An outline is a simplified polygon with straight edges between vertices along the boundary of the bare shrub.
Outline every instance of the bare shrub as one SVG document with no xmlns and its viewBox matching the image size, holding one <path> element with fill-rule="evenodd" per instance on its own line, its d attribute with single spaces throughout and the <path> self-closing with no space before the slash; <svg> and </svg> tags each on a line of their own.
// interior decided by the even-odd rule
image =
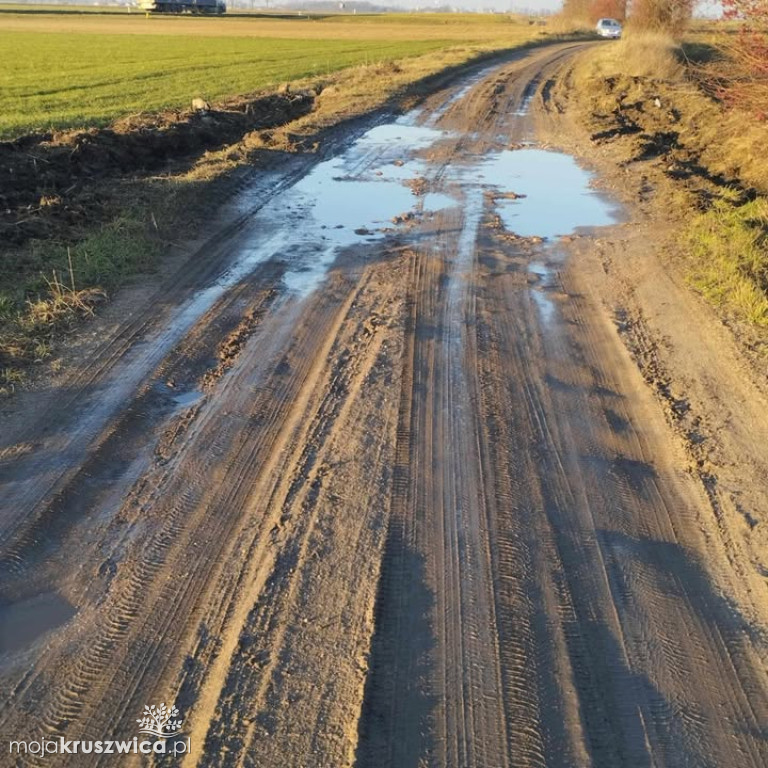
<svg viewBox="0 0 768 768">
<path fill-rule="evenodd" d="M 668 33 L 677 37 L 681 35 L 691 18 L 694 4 L 693 0 L 633 0 L 630 16 L 630 23 L 633 29 Z"/>
<path fill-rule="evenodd" d="M 600 18 L 610 18 L 622 21 L 626 18 L 627 5 L 626 0 L 593 0 L 590 6 L 589 12 L 592 23 L 596 23 Z"/>
<path fill-rule="evenodd" d="M 731 39 L 724 35 L 720 45 L 727 63 L 718 67 L 717 76 L 720 80 L 718 93 L 728 105 L 751 112 L 761 120 L 768 120 L 768 0 L 724 0 L 723 5 L 726 19 L 741 21 L 741 27 L 737 35 Z"/>
</svg>

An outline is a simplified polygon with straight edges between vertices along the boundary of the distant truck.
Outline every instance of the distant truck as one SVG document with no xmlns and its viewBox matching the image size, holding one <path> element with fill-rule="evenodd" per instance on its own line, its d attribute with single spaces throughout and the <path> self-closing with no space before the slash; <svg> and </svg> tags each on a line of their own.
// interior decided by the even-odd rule
<svg viewBox="0 0 768 768">
<path fill-rule="evenodd" d="M 138 0 L 139 9 L 147 13 L 191 14 L 204 15 L 220 15 L 226 13 L 226 4 L 221 0 Z"/>
</svg>

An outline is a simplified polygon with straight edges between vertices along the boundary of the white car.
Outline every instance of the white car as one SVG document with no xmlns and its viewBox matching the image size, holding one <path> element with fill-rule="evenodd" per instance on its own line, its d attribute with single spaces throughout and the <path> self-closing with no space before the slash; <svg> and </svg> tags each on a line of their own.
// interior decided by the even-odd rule
<svg viewBox="0 0 768 768">
<path fill-rule="evenodd" d="M 622 31 L 622 25 L 616 19 L 604 18 L 598 21 L 596 27 L 597 34 L 605 38 L 617 39 L 621 37 Z"/>
</svg>

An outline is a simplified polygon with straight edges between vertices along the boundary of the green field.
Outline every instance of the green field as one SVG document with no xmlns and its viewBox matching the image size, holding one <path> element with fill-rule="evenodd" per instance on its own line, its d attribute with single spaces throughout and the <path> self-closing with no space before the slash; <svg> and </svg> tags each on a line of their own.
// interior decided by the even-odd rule
<svg viewBox="0 0 768 768">
<path fill-rule="evenodd" d="M 0 136 L 6 138 L 41 129 L 103 125 L 122 115 L 188 105 L 195 96 L 211 100 L 262 90 L 283 82 L 330 73 L 352 66 L 412 57 L 453 46 L 503 47 L 520 43 L 534 34 L 528 23 L 505 16 L 432 17 L 407 15 L 310 19 L 220 18 L 172 18 L 122 14 L 109 17 L 90 14 L 0 14 Z"/>
<path fill-rule="evenodd" d="M 343 40 L 293 40 L 262 38 L 185 38 L 177 36 L 142 37 L 8 33 L 0 35 L 3 62 L 0 68 L 0 100 L 5 107 L 0 117 L 0 133 L 7 136 L 32 129 L 104 123 L 119 115 L 188 104 L 195 95 L 210 99 L 258 90 L 273 84 L 325 73 L 356 64 L 420 54 L 441 46 L 434 41 L 380 42 L 375 46 Z"/>
</svg>

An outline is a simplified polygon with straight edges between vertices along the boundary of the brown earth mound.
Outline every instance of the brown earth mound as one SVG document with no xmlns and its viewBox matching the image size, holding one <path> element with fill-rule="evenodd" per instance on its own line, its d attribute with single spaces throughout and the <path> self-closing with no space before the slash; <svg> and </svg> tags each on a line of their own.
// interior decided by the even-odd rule
<svg viewBox="0 0 768 768">
<path fill-rule="evenodd" d="M 579 92 L 583 103 L 577 107 L 595 145 L 618 144 L 624 149 L 624 165 L 642 163 L 656 167 L 657 171 L 670 180 L 679 183 L 695 195 L 702 210 L 726 194 L 730 200 L 743 204 L 767 189 L 764 185 L 752 183 L 754 177 L 743 173 L 743 159 L 733 152 L 730 156 L 716 148 L 701 132 L 702 103 L 711 110 L 718 108 L 702 96 L 692 96 L 692 87 L 687 81 L 680 84 L 644 77 L 622 75 L 591 79 Z M 545 99 L 553 98 L 562 105 L 572 99 L 562 80 L 555 95 L 545 89 Z"/>
<path fill-rule="evenodd" d="M 30 238 L 48 235 L 51 218 L 72 219 L 80 205 L 72 205 L 75 197 L 79 199 L 89 182 L 167 169 L 195 159 L 206 151 L 218 149 L 239 140 L 248 132 L 282 125 L 311 112 L 316 94 L 308 92 L 285 92 L 222 103 L 212 110 L 176 111 L 125 118 L 106 128 L 33 135 L 0 144 L 0 238 L 8 245 L 20 245 Z"/>
</svg>

